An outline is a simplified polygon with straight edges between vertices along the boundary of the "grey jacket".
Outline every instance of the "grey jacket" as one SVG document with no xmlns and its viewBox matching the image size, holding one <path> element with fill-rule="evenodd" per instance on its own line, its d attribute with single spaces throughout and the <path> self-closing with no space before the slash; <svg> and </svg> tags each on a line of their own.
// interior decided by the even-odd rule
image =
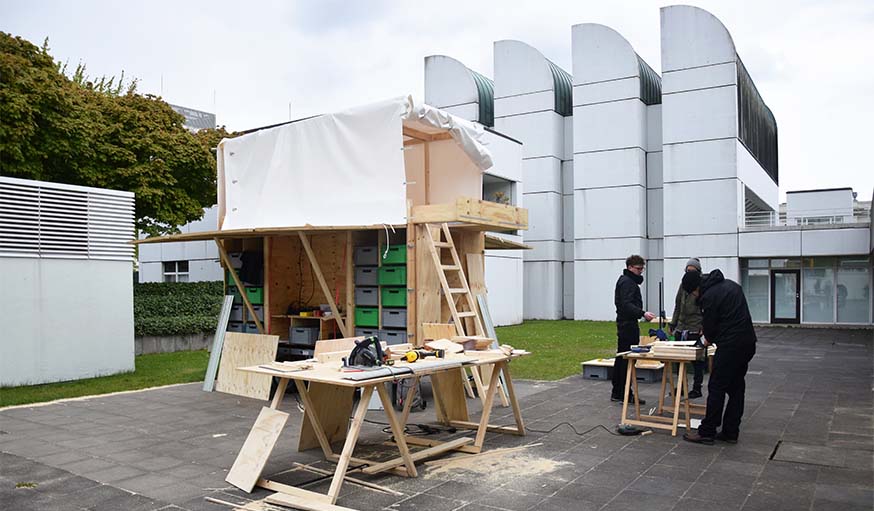
<svg viewBox="0 0 874 511">
<path fill-rule="evenodd" d="M 675 330 L 688 330 L 692 332 L 696 332 L 700 331 L 703 325 L 703 313 L 694 296 L 684 291 L 680 285 L 676 296 L 674 312 L 673 312 L 669 326 L 672 332 Z"/>
</svg>

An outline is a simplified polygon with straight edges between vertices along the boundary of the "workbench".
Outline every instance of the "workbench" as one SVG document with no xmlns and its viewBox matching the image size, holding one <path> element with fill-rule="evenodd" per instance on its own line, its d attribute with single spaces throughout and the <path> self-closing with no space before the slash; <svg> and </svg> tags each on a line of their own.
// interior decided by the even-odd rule
<svg viewBox="0 0 874 511">
<path fill-rule="evenodd" d="M 466 353 L 452 358 L 423 360 L 412 363 L 396 362 L 393 370 L 410 370 L 414 372 L 359 380 L 348 379 L 365 373 L 341 373 L 340 362 L 313 362 L 296 371 L 291 364 L 286 369 L 280 364 L 245 367 L 240 370 L 273 376 L 280 380 L 269 407 L 263 408 L 227 477 L 226 481 L 250 493 L 255 485 L 279 492 L 267 498 L 267 502 L 320 511 L 327 510 L 339 511 L 348 509 L 335 505 L 342 483 L 350 472 L 369 474 L 388 472 L 407 477 L 415 477 L 419 474 L 414 463 L 450 451 L 477 453 L 482 450 L 487 430 L 525 436 L 525 430 L 508 365 L 511 360 L 529 353 L 515 350 L 510 356 L 496 350 Z M 328 492 L 324 494 L 267 480 L 261 477 L 264 466 L 288 418 L 279 408 L 289 382 L 294 382 L 306 414 L 301 424 L 299 451 L 320 446 L 326 460 L 337 463 Z M 408 436 L 404 432 L 419 379 L 424 376 L 431 376 L 440 421 L 457 427 L 475 429 L 475 437 L 464 437 L 444 442 Z M 379 396 L 400 456 L 387 461 L 356 458 L 353 454 L 371 397 L 375 391 Z M 494 364 L 487 389 L 480 421 L 475 423 L 466 420 L 466 399 L 461 382 L 462 367 L 482 366 Z M 499 377 L 502 372 L 515 420 L 515 427 L 501 427 L 490 425 L 489 420 Z M 385 384 L 407 378 L 415 379 L 404 399 L 405 406 L 399 416 L 395 411 Z M 357 388 L 361 390 L 361 396 L 351 418 L 353 396 Z M 331 443 L 344 441 L 341 453 L 335 453 Z M 409 445 L 417 445 L 427 447 L 412 454 Z M 358 466 L 349 471 L 350 462 Z"/>
<path fill-rule="evenodd" d="M 628 360 L 625 389 L 621 419 L 620 423 L 624 424 L 670 430 L 672 436 L 676 436 L 679 423 L 680 414 L 685 415 L 684 424 L 687 431 L 691 430 L 691 413 L 703 414 L 706 410 L 706 405 L 689 404 L 687 373 L 686 363 L 695 363 L 695 359 L 673 355 L 660 355 L 652 352 L 644 353 L 627 352 L 620 355 Z M 641 413 L 639 399 L 635 362 L 639 360 L 656 361 L 664 364 L 663 375 L 661 383 L 658 404 L 653 415 Z M 633 384 L 635 420 L 628 418 L 629 397 Z M 678 365 L 677 386 L 673 382 L 673 363 Z M 668 384 L 673 395 L 670 402 L 666 403 L 665 398 Z M 706 353 L 708 358 L 712 357 L 715 352 L 715 346 L 709 346 Z M 672 415 L 668 418 L 661 415 L 667 410 Z"/>
</svg>

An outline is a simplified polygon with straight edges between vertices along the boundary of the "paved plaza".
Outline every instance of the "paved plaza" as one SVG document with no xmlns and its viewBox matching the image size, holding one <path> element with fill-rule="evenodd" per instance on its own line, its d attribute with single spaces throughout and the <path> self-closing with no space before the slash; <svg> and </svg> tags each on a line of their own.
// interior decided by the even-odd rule
<svg viewBox="0 0 874 511">
<path fill-rule="evenodd" d="M 412 480 L 392 475 L 358 476 L 401 493 L 393 495 L 346 483 L 337 504 L 363 510 L 644 510 L 871 510 L 874 505 L 874 335 L 871 330 L 762 328 L 747 380 L 746 408 L 739 444 L 693 445 L 662 431 L 635 437 L 614 436 L 596 425 L 616 428 L 622 404 L 609 402 L 610 382 L 571 377 L 559 382 L 517 381 L 517 388 L 529 436 L 487 435 L 486 449 L 529 446 L 478 461 L 420 465 L 420 476 Z M 218 393 L 203 393 L 198 383 L 0 411 L 0 510 L 227 510 L 231 507 L 206 501 L 204 497 L 240 504 L 269 495 L 265 489 L 246 494 L 223 480 L 264 402 Z M 297 453 L 297 435 L 302 417 L 293 394 L 287 395 L 281 409 L 292 414 L 264 473 L 274 480 L 325 492 L 329 482 L 308 471 L 290 471 L 294 461 L 330 469 L 318 449 Z M 362 434 L 358 457 L 394 457 L 383 430 L 384 414 L 372 410 Z M 433 405 L 411 416 L 410 423 L 434 423 Z M 495 407 L 491 423 L 512 424 L 510 409 Z M 654 404 L 660 386 L 648 383 L 640 387 L 640 395 Z M 434 437 L 443 439 L 471 433 L 440 431 Z M 472 413 L 479 414 L 476 401 L 468 400 Z"/>
</svg>

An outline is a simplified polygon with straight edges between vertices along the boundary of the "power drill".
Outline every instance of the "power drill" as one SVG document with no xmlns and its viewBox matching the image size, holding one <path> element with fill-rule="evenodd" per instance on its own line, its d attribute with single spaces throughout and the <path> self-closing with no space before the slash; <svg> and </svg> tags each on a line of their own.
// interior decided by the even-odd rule
<svg viewBox="0 0 874 511">
<path fill-rule="evenodd" d="M 411 363 L 424 358 L 433 356 L 437 358 L 445 358 L 445 350 L 439 349 L 434 351 L 420 350 L 412 350 L 405 353 L 403 358 L 406 362 Z"/>
</svg>

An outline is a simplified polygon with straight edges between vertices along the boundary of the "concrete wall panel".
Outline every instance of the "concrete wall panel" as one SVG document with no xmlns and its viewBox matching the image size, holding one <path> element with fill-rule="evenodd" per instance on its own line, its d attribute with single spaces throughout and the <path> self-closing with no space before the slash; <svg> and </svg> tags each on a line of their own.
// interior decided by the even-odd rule
<svg viewBox="0 0 874 511">
<path fill-rule="evenodd" d="M 712 14 L 700 8 L 684 5 L 665 6 L 661 10 L 661 39 L 662 71 L 666 74 L 671 71 L 736 61 L 736 50 L 730 34 L 723 24 Z"/>
<path fill-rule="evenodd" d="M 579 189 L 598 188 L 620 186 L 639 185 L 646 182 L 646 153 L 641 148 L 631 148 L 616 150 L 582 153 L 576 154 L 574 158 L 574 185 Z"/>
<path fill-rule="evenodd" d="M 647 236 L 650 238 L 662 238 L 664 233 L 662 217 L 663 209 L 663 189 L 648 189 L 647 192 Z"/>
<path fill-rule="evenodd" d="M 523 150 L 523 159 L 547 156 L 560 156 L 564 151 L 562 146 L 564 118 L 553 111 L 549 111 L 495 119 L 496 130 L 518 140 L 524 141 Z"/>
<path fill-rule="evenodd" d="M 737 90 L 733 85 L 719 88 L 700 90 L 666 95 L 662 97 L 663 133 L 663 143 L 668 144 L 733 137 L 738 136 L 737 119 Z"/>
<path fill-rule="evenodd" d="M 647 128 L 646 145 L 645 147 L 648 152 L 662 152 L 662 104 L 646 105 L 646 116 Z"/>
<path fill-rule="evenodd" d="M 665 183 L 674 182 L 729 178 L 737 177 L 736 157 L 737 141 L 732 139 L 724 140 L 700 141 L 695 143 L 669 145 L 665 145 L 663 153 L 663 179 Z"/>
<path fill-rule="evenodd" d="M 701 257 L 737 257 L 738 251 L 738 236 L 736 232 L 729 234 L 703 235 L 674 236 L 666 237 L 664 241 L 664 258 L 689 258 L 691 253 Z"/>
<path fill-rule="evenodd" d="M 502 40 L 494 42 L 494 65 L 495 99 L 546 90 L 552 90 L 554 86 L 552 76 L 545 57 L 538 50 L 523 42 L 512 40 Z"/>
<path fill-rule="evenodd" d="M 529 319 L 561 319 L 563 310 L 562 299 L 562 262 L 524 262 L 524 281 L 525 285 L 524 306 L 524 318 Z"/>
<path fill-rule="evenodd" d="M 779 210 L 779 191 L 778 186 L 765 171 L 739 140 L 736 140 L 737 175 L 741 182 L 752 191 L 760 198 L 774 211 Z"/>
<path fill-rule="evenodd" d="M 745 258 L 750 257 L 767 257 L 774 256 L 797 257 L 801 255 L 801 231 L 767 231 L 765 232 L 740 232 L 738 236 L 738 255 Z"/>
<path fill-rule="evenodd" d="M 641 186 L 630 186 L 626 187 L 580 190 L 575 191 L 575 216 L 574 220 L 575 238 L 579 239 L 625 237 L 645 237 L 646 229 L 646 189 Z"/>
<path fill-rule="evenodd" d="M 523 251 L 523 256 L 525 261 L 564 261 L 565 243 L 559 240 L 551 240 L 549 241 L 524 241 L 531 249 Z"/>
<path fill-rule="evenodd" d="M 533 241 L 562 240 L 562 234 L 561 217 L 562 197 L 559 193 L 545 192 L 544 193 L 526 194 L 525 199 L 529 214 L 529 229 L 523 233 L 523 237 L 526 242 Z"/>
<path fill-rule="evenodd" d="M 661 188 L 663 187 L 663 153 L 659 151 L 660 152 L 648 152 L 646 155 L 646 185 L 648 189 Z"/>
<path fill-rule="evenodd" d="M 574 320 L 593 320 L 610 321 L 615 320 L 614 290 L 616 282 L 624 267 L 625 256 L 621 259 L 589 261 L 575 261 L 574 270 L 574 286 L 577 291 L 574 302 Z"/>
<path fill-rule="evenodd" d="M 624 259 L 633 254 L 637 254 L 648 259 L 648 240 L 641 237 L 629 237 L 627 238 L 607 238 L 579 239 L 574 241 L 574 259 L 578 261 L 585 260 Z"/>
<path fill-rule="evenodd" d="M 685 235 L 731 233 L 737 233 L 739 213 L 737 209 L 737 179 L 680 183 L 666 183 L 664 187 L 664 225 L 664 235 Z"/>
<path fill-rule="evenodd" d="M 562 192 L 562 164 L 561 160 L 551 157 L 545 157 L 526 160 L 523 165 L 524 173 L 524 180 L 526 193 L 553 192 Z"/>
<path fill-rule="evenodd" d="M 620 34 L 613 29 L 603 25 L 591 23 L 585 23 L 572 26 L 572 66 L 574 77 L 574 85 L 620 79 L 638 76 L 639 72 L 637 56 L 630 43 Z"/>
<path fill-rule="evenodd" d="M 641 148 L 646 147 L 646 125 L 645 118 L 646 106 L 638 99 L 633 99 L 607 103 L 574 107 L 573 115 L 575 119 L 574 138 L 574 150 L 575 154 L 593 151 L 601 151 L 610 149 Z"/>
<path fill-rule="evenodd" d="M 693 90 L 717 87 L 728 85 L 737 85 L 737 69 L 735 61 L 722 64 L 678 71 L 666 72 L 663 77 L 662 90 L 663 95 L 671 94 Z"/>
<path fill-rule="evenodd" d="M 802 255 L 806 256 L 827 255 L 864 255 L 869 253 L 868 240 L 869 233 L 867 228 L 861 226 L 857 228 L 827 229 L 813 229 L 801 231 L 801 243 Z"/>
<path fill-rule="evenodd" d="M 534 112 L 549 111 L 553 111 L 555 106 L 554 93 L 551 89 L 549 90 L 514 96 L 495 98 L 495 113 L 499 112 L 501 118 Z"/>
<path fill-rule="evenodd" d="M 637 76 L 630 77 L 613 81 L 593 83 L 575 86 L 573 92 L 573 106 L 580 106 L 621 100 L 636 99 L 640 97 L 640 89 L 639 80 Z"/>
</svg>

